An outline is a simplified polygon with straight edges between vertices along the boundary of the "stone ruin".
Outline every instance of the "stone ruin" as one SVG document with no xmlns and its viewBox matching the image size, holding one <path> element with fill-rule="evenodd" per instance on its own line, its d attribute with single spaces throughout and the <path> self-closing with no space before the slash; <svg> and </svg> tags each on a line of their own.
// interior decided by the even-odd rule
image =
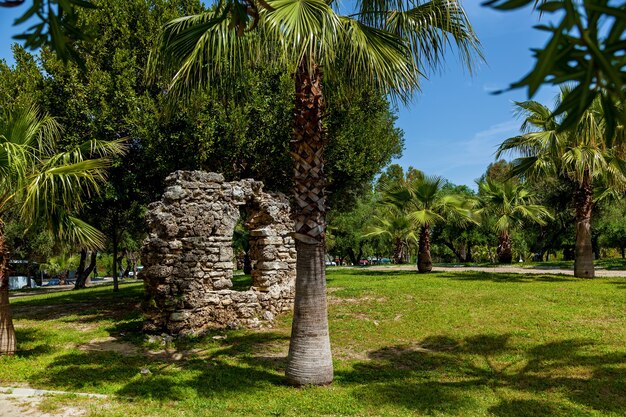
<svg viewBox="0 0 626 417">
<path fill-rule="evenodd" d="M 285 195 L 265 193 L 261 182 L 248 179 L 226 183 L 221 174 L 196 171 L 176 171 L 166 178 L 166 190 L 161 201 L 150 204 L 147 216 L 149 234 L 142 249 L 143 278 L 147 296 L 142 306 L 145 314 L 144 330 L 148 332 L 166 332 L 170 334 L 193 334 L 207 329 L 229 327 L 258 327 L 263 322 L 271 322 L 276 314 L 290 310 L 293 305 L 295 276 L 296 250 L 292 235 L 294 226 L 290 216 L 289 203 Z M 250 256 L 252 263 L 252 287 L 246 291 L 232 291 L 233 265 L 234 255 L 232 245 L 233 233 L 240 216 L 240 207 L 246 210 L 245 224 L 250 234 Z"/>
</svg>

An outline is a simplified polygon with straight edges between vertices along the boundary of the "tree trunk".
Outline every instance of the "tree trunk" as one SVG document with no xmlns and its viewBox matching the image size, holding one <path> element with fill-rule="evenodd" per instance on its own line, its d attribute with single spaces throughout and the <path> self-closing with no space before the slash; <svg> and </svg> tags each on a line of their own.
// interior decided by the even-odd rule
<svg viewBox="0 0 626 417">
<path fill-rule="evenodd" d="M 243 273 L 247 275 L 250 275 L 252 271 L 252 266 L 251 259 L 249 253 L 249 251 L 245 251 L 247 252 L 244 252 L 243 267 Z"/>
<path fill-rule="evenodd" d="M 394 264 L 402 264 L 403 262 L 403 242 L 401 238 L 400 237 L 396 237 L 394 241 L 394 249 L 393 260 Z"/>
<path fill-rule="evenodd" d="M 355 253 L 353 249 L 351 248 L 347 248 L 347 251 L 346 249 L 349 258 L 350 258 L 352 264 L 354 265 L 358 265 L 358 263 L 359 259 L 357 258 Z"/>
<path fill-rule="evenodd" d="M 327 317 L 325 266 L 324 259 L 326 222 L 325 181 L 323 155 L 325 136 L 322 122 L 325 106 L 321 86 L 321 69 L 316 65 L 309 67 L 307 57 L 304 57 L 295 74 L 294 130 L 291 155 L 294 161 L 295 233 L 297 255 L 296 272 L 296 290 L 292 328 L 286 371 L 287 382 L 295 386 L 310 385 L 323 385 L 331 383 L 333 379 L 333 369 Z"/>
<path fill-rule="evenodd" d="M 81 250 L 81 258 L 78 270 L 75 284 L 74 289 L 78 289 L 85 288 L 86 284 L 90 282 L 90 275 L 94 270 L 96 266 L 97 256 L 97 251 L 92 251 L 90 255 L 90 263 L 86 268 L 84 267 L 85 261 L 87 254 L 87 250 Z"/>
<path fill-rule="evenodd" d="M 467 244 L 466 261 L 467 262 L 471 262 L 473 261 L 471 247 L 472 249 L 472 245 L 470 241 L 468 241 Z"/>
<path fill-rule="evenodd" d="M 85 271 L 85 282 L 84 280 L 85 285 L 87 284 L 91 284 L 91 280 L 90 276 L 96 268 L 97 264 L 97 256 L 98 252 L 96 251 L 92 251 L 90 257 L 90 261 L 89 265 Z"/>
<path fill-rule="evenodd" d="M 16 337 L 12 317 L 12 313 L 9 302 L 9 283 L 8 264 L 10 255 L 7 249 L 4 234 L 4 224 L 0 219 L 0 355 L 13 355 L 16 350 Z"/>
<path fill-rule="evenodd" d="M 112 227 L 113 231 L 112 235 L 113 241 L 112 240 L 113 252 L 113 263 L 112 267 L 113 277 L 113 291 L 115 292 L 119 291 L 118 262 L 118 246 L 117 223 L 117 212 L 115 211 L 113 215 L 113 223 Z"/>
<path fill-rule="evenodd" d="M 83 249 L 80 252 L 80 260 L 79 265 L 76 272 L 74 289 L 85 288 L 85 282 L 86 278 L 85 269 L 85 264 L 87 256 L 87 250 Z"/>
<path fill-rule="evenodd" d="M 497 250 L 498 263 L 508 264 L 512 263 L 512 244 L 510 236 L 508 232 L 502 232 L 499 237 L 499 242 Z"/>
<path fill-rule="evenodd" d="M 432 270 L 432 263 L 430 251 L 431 246 L 430 243 L 430 228 L 427 224 L 422 227 L 420 232 L 419 241 L 418 268 L 418 272 L 422 273 L 431 272 Z"/>
<path fill-rule="evenodd" d="M 593 207 L 593 191 L 590 178 L 586 176 L 583 182 L 576 191 L 575 195 L 576 217 L 576 240 L 575 249 L 574 276 L 581 278 L 594 278 L 594 272 L 591 227 L 591 219 Z"/>
</svg>

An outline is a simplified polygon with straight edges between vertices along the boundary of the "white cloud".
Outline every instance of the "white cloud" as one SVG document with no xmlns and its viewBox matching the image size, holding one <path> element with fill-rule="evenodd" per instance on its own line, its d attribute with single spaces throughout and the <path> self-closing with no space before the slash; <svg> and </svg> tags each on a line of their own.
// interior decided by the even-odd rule
<svg viewBox="0 0 626 417">
<path fill-rule="evenodd" d="M 488 164 L 494 161 L 494 154 L 499 144 L 506 138 L 513 136 L 519 132 L 520 122 L 516 120 L 508 120 L 491 126 L 474 134 L 471 139 L 461 143 L 453 150 L 447 154 L 446 160 L 442 166 L 442 172 L 451 172 L 456 171 L 460 168 L 473 166 L 485 169 Z"/>
<path fill-rule="evenodd" d="M 502 90 L 507 87 L 504 87 L 496 83 L 484 83 L 482 87 L 483 91 L 489 93 L 491 93 Z"/>
<path fill-rule="evenodd" d="M 422 170 L 431 175 L 441 175 L 456 184 L 464 184 L 475 188 L 474 180 L 484 173 L 488 164 L 495 161 L 494 155 L 498 145 L 506 138 L 516 135 L 519 131 L 520 121 L 514 119 L 492 125 L 476 132 L 467 139 L 453 141 L 444 137 L 430 138 L 407 138 L 407 151 L 401 159 L 394 161 L 406 167 L 410 165 Z"/>
</svg>

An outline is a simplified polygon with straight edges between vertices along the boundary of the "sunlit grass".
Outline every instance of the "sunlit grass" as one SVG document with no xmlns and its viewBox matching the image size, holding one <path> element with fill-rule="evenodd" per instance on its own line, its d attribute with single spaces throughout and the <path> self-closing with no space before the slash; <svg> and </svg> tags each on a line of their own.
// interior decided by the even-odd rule
<svg viewBox="0 0 626 417">
<path fill-rule="evenodd" d="M 147 351 L 159 347 L 144 341 L 138 307 L 143 295 L 141 284 L 126 285 L 116 295 L 107 287 L 12 300 L 20 353 L 14 357 L 0 357 L 0 383 L 79 392 L 93 392 L 111 395 L 105 400 L 65 397 L 46 399 L 43 406 L 50 409 L 71 403 L 85 409 L 90 416 L 320 415 L 397 416 L 622 416 L 626 414 L 626 345 L 624 341 L 626 318 L 626 278 L 580 280 L 565 276 L 502 274 L 480 272 L 419 274 L 389 270 L 341 269 L 328 271 L 330 329 L 335 362 L 335 382 L 329 387 L 296 389 L 285 386 L 283 376 L 290 326 L 290 316 L 280 316 L 272 329 L 217 331 L 198 338 L 178 340 L 165 351 Z"/>
</svg>

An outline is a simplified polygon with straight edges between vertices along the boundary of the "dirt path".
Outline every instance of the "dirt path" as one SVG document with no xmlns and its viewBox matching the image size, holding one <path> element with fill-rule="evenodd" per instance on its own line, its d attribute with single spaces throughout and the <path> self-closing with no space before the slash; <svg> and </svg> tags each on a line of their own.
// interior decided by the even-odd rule
<svg viewBox="0 0 626 417">
<path fill-rule="evenodd" d="M 54 414 L 46 413 L 41 411 L 37 405 L 44 399 L 40 397 L 30 397 L 18 398 L 7 396 L 0 394 L 0 417 L 79 417 L 85 414 L 83 410 L 73 407 L 68 407 L 56 410 Z"/>
<path fill-rule="evenodd" d="M 451 272 L 474 271 L 492 273 L 505 273 L 528 274 L 552 274 L 573 276 L 574 272 L 573 269 L 553 268 L 541 268 L 537 267 L 531 268 L 526 268 L 511 266 L 483 267 L 467 267 L 463 266 L 455 267 L 446 267 L 434 266 L 433 271 Z M 397 266 L 374 266 L 366 267 L 366 270 L 381 270 L 379 271 L 390 270 L 415 271 L 415 265 L 399 265 Z M 626 270 L 614 270 L 596 269 L 595 274 L 598 277 L 626 277 Z"/>
<path fill-rule="evenodd" d="M 79 408 L 73 407 L 63 407 L 55 410 L 54 414 L 43 412 L 38 408 L 45 395 L 66 394 L 72 394 L 97 398 L 107 398 L 103 395 L 79 393 L 71 393 L 59 391 L 54 391 L 42 390 L 20 387 L 0 387 L 0 417 L 19 417 L 23 416 L 34 417 L 78 417 L 84 415 L 85 411 Z"/>
</svg>

